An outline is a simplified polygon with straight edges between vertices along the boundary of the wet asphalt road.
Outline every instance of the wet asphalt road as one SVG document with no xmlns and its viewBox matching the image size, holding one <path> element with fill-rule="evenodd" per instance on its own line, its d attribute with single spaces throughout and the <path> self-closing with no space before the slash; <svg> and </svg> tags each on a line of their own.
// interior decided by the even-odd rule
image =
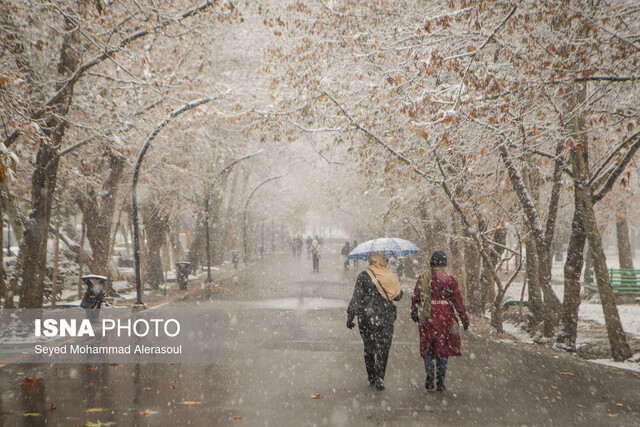
<svg viewBox="0 0 640 427">
<path fill-rule="evenodd" d="M 404 283 L 406 295 L 399 307 L 399 314 L 385 382 L 387 389 L 380 392 L 368 386 L 362 355 L 362 344 L 357 330 L 345 329 L 346 309 L 357 271 L 343 272 L 339 255 L 326 253 L 321 262 L 321 273 L 313 273 L 310 260 L 281 255 L 251 266 L 238 276 L 237 284 L 225 283 L 220 287 L 172 304 L 187 309 L 195 305 L 225 310 L 225 347 L 223 363 L 211 365 L 181 364 L 58 365 L 8 365 L 0 368 L 0 425 L 156 425 L 459 425 L 598 425 L 623 426 L 640 425 L 640 378 L 631 373 L 594 365 L 565 356 L 555 357 L 541 351 L 521 349 L 507 343 L 494 343 L 463 332 L 463 357 L 450 359 L 446 393 L 429 393 L 424 390 L 424 369 L 418 353 L 417 330 L 409 318 L 410 284 Z M 22 384 L 25 375 L 40 378 L 33 385 Z"/>
</svg>

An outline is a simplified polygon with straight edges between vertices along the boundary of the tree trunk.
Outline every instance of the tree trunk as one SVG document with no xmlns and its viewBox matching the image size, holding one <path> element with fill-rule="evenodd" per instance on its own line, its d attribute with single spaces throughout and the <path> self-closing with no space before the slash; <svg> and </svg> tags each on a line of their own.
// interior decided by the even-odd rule
<svg viewBox="0 0 640 427">
<path fill-rule="evenodd" d="M 86 234 L 86 227 L 84 221 L 84 215 L 81 222 L 81 231 L 80 250 L 78 256 L 79 269 L 77 285 L 77 295 L 78 299 L 82 298 L 83 294 L 83 283 L 82 281 L 84 265 L 84 261 L 83 252 Z"/>
<path fill-rule="evenodd" d="M 5 277 L 4 260 L 4 197 L 0 197 L 0 299 L 6 298 L 7 292 Z"/>
<path fill-rule="evenodd" d="M 505 292 L 504 290 L 499 290 L 496 294 L 495 298 L 492 302 L 493 304 L 491 312 L 491 325 L 495 328 L 498 333 L 504 333 L 503 327 L 502 308 L 502 302 L 504 298 Z"/>
<path fill-rule="evenodd" d="M 220 215 L 223 205 L 223 199 L 219 191 L 215 191 L 211 198 L 210 217 L 209 215 L 210 239 L 211 246 L 210 248 L 212 265 L 219 264 L 222 262 L 222 257 L 224 253 L 223 247 L 222 245 L 223 241 L 220 237 L 220 227 L 221 223 L 220 219 Z M 224 186 L 224 183 L 220 184 Z"/>
<path fill-rule="evenodd" d="M 465 261 L 467 284 L 467 309 L 472 314 L 479 315 L 483 313 L 482 308 L 482 292 L 480 280 L 480 266 L 481 262 L 479 253 L 476 245 L 473 240 L 469 239 L 466 243 L 465 248 Z"/>
<path fill-rule="evenodd" d="M 59 159 L 56 146 L 45 141 L 41 141 L 36 158 L 34 172 L 32 178 L 32 195 L 31 210 L 25 223 L 23 238 L 20 245 L 20 252 L 23 258 L 23 270 L 19 307 L 24 308 L 41 308 L 43 303 L 43 280 L 45 272 L 47 251 L 47 241 L 53 195 L 57 177 L 57 170 Z"/>
<path fill-rule="evenodd" d="M 459 285 L 459 288 L 465 304 L 467 304 L 467 283 L 465 267 L 464 250 L 464 239 L 462 233 L 462 225 L 458 215 L 453 211 L 451 216 L 453 233 L 449 243 L 451 253 L 450 260 L 451 270 Z"/>
<path fill-rule="evenodd" d="M 161 249 L 165 242 L 165 236 L 168 231 L 168 217 L 161 212 L 157 207 L 151 207 L 145 211 L 145 216 L 144 221 L 147 240 L 147 264 L 146 283 L 150 285 L 152 289 L 157 290 L 164 281 L 161 256 Z"/>
<path fill-rule="evenodd" d="M 593 208 L 591 192 L 584 188 L 584 184 L 578 184 L 580 196 L 580 198 L 585 207 L 584 214 L 584 225 L 587 237 L 592 254 L 595 273 L 598 290 L 604 314 L 607 331 L 611 347 L 612 356 L 615 361 L 623 361 L 631 357 L 632 353 L 628 343 L 620 321 L 618 310 L 614 300 L 614 296 L 606 263 L 606 258 L 603 247 L 600 233 Z"/>
<path fill-rule="evenodd" d="M 633 260 L 631 250 L 631 246 L 629 234 L 629 230 L 626 211 L 622 211 L 616 223 L 617 240 L 619 263 L 621 269 L 634 269 Z"/>
<path fill-rule="evenodd" d="M 578 315 L 580 300 L 580 291 L 581 287 L 580 280 L 583 264 L 583 256 L 586 239 L 585 231 L 583 225 L 584 208 L 579 201 L 579 196 L 574 189 L 574 211 L 571 232 L 564 269 L 564 297 L 560 319 L 559 330 L 556 336 L 556 341 L 565 349 L 569 351 L 575 351 L 576 347 Z"/>
<path fill-rule="evenodd" d="M 593 258 L 591 248 L 587 243 L 587 248 L 584 265 L 584 276 L 583 281 L 585 285 L 592 285 L 594 280 L 592 276 L 593 262 Z"/>
<path fill-rule="evenodd" d="M 487 308 L 491 308 L 494 303 L 496 295 L 495 282 L 492 274 L 489 269 L 495 268 L 492 266 L 487 266 L 483 261 L 482 264 L 480 277 L 481 283 L 482 309 L 483 313 Z"/>
<path fill-rule="evenodd" d="M 41 308 L 43 303 L 43 279 L 46 265 L 47 247 L 47 241 L 53 196 L 56 185 L 59 160 L 58 150 L 65 133 L 67 123 L 59 118 L 67 115 L 73 96 L 73 86 L 70 86 L 63 95 L 58 103 L 52 106 L 51 112 L 45 119 L 45 125 L 42 129 L 46 137 L 40 139 L 32 177 L 31 200 L 31 209 L 25 223 L 24 233 L 20 246 L 20 251 L 23 259 L 22 272 L 22 284 L 20 294 L 20 307 L 27 308 Z M 57 71 L 58 75 L 63 80 L 75 71 L 79 65 L 78 47 L 79 43 L 79 35 L 75 24 L 69 20 L 65 20 L 65 29 Z"/>
<path fill-rule="evenodd" d="M 205 250 L 205 233 L 204 224 L 205 220 L 203 215 L 200 213 L 198 213 L 197 217 L 195 234 L 193 240 L 189 249 L 188 260 L 191 264 L 190 266 L 191 272 L 195 272 L 202 264 L 203 257 L 206 255 Z"/>
<path fill-rule="evenodd" d="M 538 174 L 533 174 L 526 163 L 521 173 L 514 163 L 505 144 L 499 146 L 499 151 L 508 173 L 509 178 L 521 204 L 528 229 L 531 234 L 529 239 L 531 248 L 535 250 L 536 277 L 534 281 L 530 282 L 530 291 L 537 292 L 541 290 L 544 295 L 544 303 L 539 307 L 543 310 L 535 316 L 541 314 L 544 322 L 544 335 L 548 337 L 552 336 L 557 322 L 559 310 L 559 300 L 553 291 L 550 283 L 551 277 L 551 252 L 553 235 L 561 185 L 562 169 L 556 164 L 554 168 L 554 182 L 549 207 L 547 224 L 543 229 L 538 207 L 539 203 L 539 192 L 540 180 Z M 560 154 L 563 146 L 559 143 L 556 148 L 556 155 Z M 527 256 L 530 260 L 534 253 L 527 250 Z"/>
<path fill-rule="evenodd" d="M 173 227 L 171 227 L 171 231 L 169 233 L 169 238 L 175 262 L 181 262 L 185 261 L 185 254 L 184 250 L 180 241 L 180 225 L 179 221 L 174 221 Z"/>
<path fill-rule="evenodd" d="M 630 358 L 632 354 L 621 324 L 610 281 L 606 262 L 606 258 L 591 201 L 591 194 L 584 191 L 582 196 L 585 200 L 585 219 L 584 223 L 588 241 L 592 252 L 595 275 L 608 333 L 613 359 L 617 361 L 622 361 Z"/>
<path fill-rule="evenodd" d="M 560 302 L 552 288 L 551 284 L 552 256 L 551 246 L 544 245 L 543 248 L 538 250 L 538 277 L 539 285 L 544 297 L 544 336 L 549 337 L 553 336 L 555 329 L 558 324 L 560 311 Z"/>
<path fill-rule="evenodd" d="M 535 243 L 530 239 L 525 242 L 526 252 L 526 268 L 525 273 L 527 280 L 528 286 L 527 290 L 528 294 L 528 306 L 531 316 L 528 328 L 533 329 L 545 319 L 544 311 L 544 307 L 541 290 L 539 284 L 538 273 L 539 273 L 537 252 L 535 248 Z"/>
<path fill-rule="evenodd" d="M 110 260 L 113 255 L 113 248 L 117 242 L 117 235 L 119 231 L 121 223 L 121 218 L 123 210 L 121 208 L 118 213 L 118 216 L 115 224 L 113 227 L 113 229 L 110 242 L 109 254 L 109 258 Z"/>
<path fill-rule="evenodd" d="M 82 211 L 86 226 L 86 236 L 93 253 L 93 269 L 92 274 L 97 274 L 110 278 L 111 233 L 116 204 L 117 185 L 120 179 L 125 163 L 125 158 L 117 154 L 109 154 L 109 168 L 100 192 L 99 197 L 92 190 L 87 194 L 79 194 L 76 198 L 77 203 Z M 115 296 L 111 280 L 107 280 L 104 291 L 110 296 Z"/>
</svg>

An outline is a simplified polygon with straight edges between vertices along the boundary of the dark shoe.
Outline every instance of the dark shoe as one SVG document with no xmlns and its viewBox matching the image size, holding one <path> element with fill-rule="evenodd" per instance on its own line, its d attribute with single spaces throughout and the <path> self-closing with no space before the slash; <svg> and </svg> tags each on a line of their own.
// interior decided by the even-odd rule
<svg viewBox="0 0 640 427">
<path fill-rule="evenodd" d="M 427 375 L 425 383 L 425 388 L 430 391 L 434 389 L 434 377 L 430 375 Z"/>
<path fill-rule="evenodd" d="M 445 385 L 442 383 L 438 382 L 436 389 L 436 391 L 441 392 L 445 391 L 446 389 Z"/>
<path fill-rule="evenodd" d="M 375 386 L 377 390 L 384 390 L 385 388 L 384 384 L 382 379 L 378 378 L 375 382 Z"/>
<path fill-rule="evenodd" d="M 375 379 L 369 378 L 369 385 L 371 386 L 375 386 L 376 384 L 376 383 Z"/>
</svg>

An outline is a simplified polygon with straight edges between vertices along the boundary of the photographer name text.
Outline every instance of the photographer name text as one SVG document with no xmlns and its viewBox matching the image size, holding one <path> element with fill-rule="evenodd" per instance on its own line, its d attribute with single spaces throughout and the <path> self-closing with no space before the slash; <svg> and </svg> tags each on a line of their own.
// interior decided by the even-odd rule
<svg viewBox="0 0 640 427">
<path fill-rule="evenodd" d="M 97 355 L 101 354 L 110 355 L 129 354 L 156 355 L 182 354 L 182 345 L 172 346 L 160 346 L 134 345 L 101 346 L 85 345 L 64 344 L 57 346 L 48 346 L 37 344 L 34 349 L 35 354 L 48 356 L 72 354 L 91 355 Z"/>
</svg>

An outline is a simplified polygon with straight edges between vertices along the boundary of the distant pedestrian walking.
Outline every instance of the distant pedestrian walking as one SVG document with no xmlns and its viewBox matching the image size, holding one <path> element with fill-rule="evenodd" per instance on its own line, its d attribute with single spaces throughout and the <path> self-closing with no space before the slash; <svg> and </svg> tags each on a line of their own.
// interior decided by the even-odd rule
<svg viewBox="0 0 640 427">
<path fill-rule="evenodd" d="M 394 330 L 394 323 L 397 316 L 394 301 L 399 301 L 402 296 L 402 292 L 398 277 L 386 268 L 384 253 L 375 252 L 368 255 L 369 267 L 359 274 L 354 289 L 352 298 L 348 307 L 348 316 L 346 326 L 351 330 L 355 325 L 353 321 L 356 315 L 358 319 L 358 328 L 364 344 L 364 355 L 365 365 L 370 385 L 374 385 L 379 390 L 384 390 L 384 380 L 389 351 L 391 346 Z"/>
<path fill-rule="evenodd" d="M 311 251 L 313 266 L 313 271 L 315 272 L 319 272 L 320 249 L 321 248 L 320 244 L 317 239 L 314 239 L 311 244 Z"/>
<path fill-rule="evenodd" d="M 434 357 L 437 369 L 435 374 L 437 385 L 437 391 L 445 391 L 444 383 L 449 356 L 460 356 L 460 338 L 457 313 L 466 331 L 469 325 L 469 321 L 457 283 L 454 277 L 443 270 L 447 265 L 446 254 L 442 251 L 434 251 L 430 261 L 430 270 L 424 273 L 418 280 L 415 287 L 412 300 L 411 317 L 413 321 L 418 323 L 420 342 L 420 354 L 424 361 L 426 376 L 425 386 L 427 390 L 434 390 Z"/>
<path fill-rule="evenodd" d="M 344 269 L 348 271 L 349 265 L 349 260 L 347 257 L 351 251 L 350 243 L 347 240 L 342 248 L 341 253 L 344 258 Z"/>
<path fill-rule="evenodd" d="M 355 249 L 356 248 L 358 244 L 357 240 L 354 240 L 351 246 L 351 250 Z M 357 268 L 358 266 L 358 260 L 359 259 L 355 258 L 352 260 L 354 268 Z"/>
<path fill-rule="evenodd" d="M 300 259 L 302 247 L 303 245 L 303 241 L 302 236 L 298 235 L 295 241 L 296 258 Z"/>
<path fill-rule="evenodd" d="M 311 245 L 313 241 L 313 240 L 309 235 L 305 241 L 306 244 L 307 258 L 310 258 L 311 252 Z"/>
</svg>

